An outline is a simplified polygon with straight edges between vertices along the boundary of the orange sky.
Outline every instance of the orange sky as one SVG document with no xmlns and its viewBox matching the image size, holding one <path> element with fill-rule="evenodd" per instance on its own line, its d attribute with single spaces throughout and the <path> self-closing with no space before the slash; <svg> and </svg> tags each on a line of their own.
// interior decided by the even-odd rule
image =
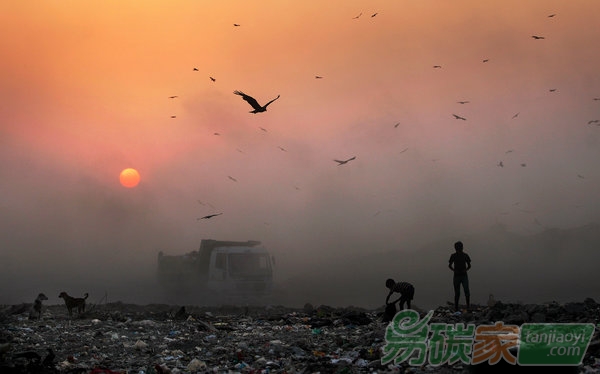
<svg viewBox="0 0 600 374">
<path fill-rule="evenodd" d="M 531 216 L 518 215 L 514 203 L 536 212 L 536 219 L 546 227 L 585 224 L 598 218 L 600 127 L 586 124 L 600 117 L 600 76 L 598 72 L 600 30 L 597 25 L 600 3 L 593 1 L 346 1 L 189 1 L 21 1 L 0 3 L 0 38 L 2 82 L 0 93 L 0 173 L 9 197 L 4 214 L 47 224 L 34 210 L 39 202 L 57 200 L 66 223 L 89 209 L 101 216 L 105 198 L 119 207 L 104 220 L 126 211 L 133 232 L 144 233 L 143 221 L 174 230 L 163 242 L 179 250 L 196 246 L 202 236 L 246 238 L 256 236 L 279 245 L 290 232 L 306 236 L 318 226 L 334 233 L 354 232 L 356 236 L 382 236 L 396 241 L 405 233 L 415 233 L 415 242 L 429 238 L 417 230 L 427 224 L 445 233 L 502 222 L 527 233 L 540 229 Z M 250 106 L 232 93 L 242 89 L 263 103 L 281 94 L 265 113 L 249 114 Z M 129 191 L 119 185 L 119 172 L 129 166 L 141 171 L 141 185 Z M 226 212 L 200 229 L 196 217 L 214 211 Z M 363 222 L 380 211 L 393 212 L 386 216 L 391 222 Z M 332 160 L 357 156 L 356 160 L 339 168 Z M 453 119 L 452 114 L 462 115 L 467 121 Z"/>
</svg>

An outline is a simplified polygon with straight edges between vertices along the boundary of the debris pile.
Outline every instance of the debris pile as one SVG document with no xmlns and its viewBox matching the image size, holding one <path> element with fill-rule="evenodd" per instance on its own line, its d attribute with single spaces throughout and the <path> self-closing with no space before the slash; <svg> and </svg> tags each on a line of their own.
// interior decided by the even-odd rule
<svg viewBox="0 0 600 374">
<path fill-rule="evenodd" d="M 45 308 L 40 320 L 29 320 L 27 308 L 16 306 L 0 308 L 0 372 L 13 373 L 301 373 L 471 373 L 473 368 L 460 362 L 455 364 L 411 366 L 406 362 L 383 365 L 381 361 L 387 323 L 383 322 L 384 308 L 369 310 L 354 307 L 338 308 L 325 306 L 313 307 L 308 304 L 303 308 L 287 308 L 279 306 L 255 307 L 224 306 L 220 307 L 177 307 L 166 305 L 135 305 L 119 303 L 109 303 L 92 308 L 79 318 L 69 318 L 64 305 L 53 305 Z M 600 305 L 589 299 L 581 303 L 529 305 L 495 303 L 492 307 L 475 306 L 469 311 L 456 312 L 449 307 L 437 307 L 430 322 L 489 324 L 499 321 L 518 324 L 531 321 L 600 323 Z M 600 337 L 596 331 L 582 365 L 570 368 L 582 373 L 600 372 Z"/>
</svg>

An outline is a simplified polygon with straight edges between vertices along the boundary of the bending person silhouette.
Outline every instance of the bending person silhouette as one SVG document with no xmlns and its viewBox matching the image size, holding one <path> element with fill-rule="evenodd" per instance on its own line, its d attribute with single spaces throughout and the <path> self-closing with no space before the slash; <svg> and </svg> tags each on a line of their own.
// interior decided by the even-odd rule
<svg viewBox="0 0 600 374">
<path fill-rule="evenodd" d="M 396 282 L 392 279 L 386 279 L 386 287 L 390 290 L 386 298 L 386 305 L 395 305 L 396 302 L 399 302 L 399 309 L 402 310 L 404 309 L 404 304 L 406 303 L 409 310 L 411 307 L 411 301 L 414 296 L 414 288 L 412 284 L 405 282 Z M 400 297 L 394 301 L 390 303 L 389 300 L 393 293 L 400 293 Z"/>
</svg>

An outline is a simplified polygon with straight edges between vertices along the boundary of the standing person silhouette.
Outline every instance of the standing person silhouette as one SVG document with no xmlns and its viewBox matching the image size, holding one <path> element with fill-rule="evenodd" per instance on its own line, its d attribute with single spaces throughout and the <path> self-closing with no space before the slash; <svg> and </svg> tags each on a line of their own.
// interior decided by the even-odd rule
<svg viewBox="0 0 600 374">
<path fill-rule="evenodd" d="M 460 294 L 460 287 L 462 286 L 465 294 L 467 310 L 470 306 L 470 296 L 469 281 L 467 272 L 471 267 L 471 260 L 468 254 L 463 251 L 463 244 L 461 241 L 457 241 L 454 245 L 455 251 L 450 257 L 448 266 L 454 273 L 453 279 L 454 293 L 454 300 L 455 310 L 458 310 Z"/>
</svg>

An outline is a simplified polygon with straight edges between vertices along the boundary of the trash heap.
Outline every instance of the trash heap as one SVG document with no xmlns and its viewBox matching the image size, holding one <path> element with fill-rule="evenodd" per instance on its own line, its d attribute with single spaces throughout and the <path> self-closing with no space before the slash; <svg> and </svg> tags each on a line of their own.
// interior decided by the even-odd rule
<svg viewBox="0 0 600 374">
<path fill-rule="evenodd" d="M 411 366 L 407 363 L 382 365 L 381 360 L 387 324 L 382 319 L 384 309 L 372 310 L 351 307 L 343 308 L 320 306 L 315 308 L 308 304 L 303 308 L 287 308 L 279 306 L 255 307 L 177 307 L 166 305 L 134 305 L 119 303 L 110 303 L 94 307 L 82 317 L 69 318 L 63 304 L 46 307 L 40 320 L 29 320 L 26 312 L 19 313 L 19 305 L 0 308 L 0 372 L 8 373 L 263 373 L 467 373 L 473 370 L 465 364 Z M 584 321 L 599 324 L 600 306 L 587 300 L 576 305 L 523 305 L 498 303 L 491 307 L 474 307 L 469 311 L 456 312 L 448 307 L 437 307 L 431 322 L 486 324 L 498 320 L 524 322 L 543 318 L 547 322 L 567 321 L 571 322 Z M 600 373 L 600 339 L 596 331 L 582 365 L 572 368 L 581 373 Z"/>
</svg>

